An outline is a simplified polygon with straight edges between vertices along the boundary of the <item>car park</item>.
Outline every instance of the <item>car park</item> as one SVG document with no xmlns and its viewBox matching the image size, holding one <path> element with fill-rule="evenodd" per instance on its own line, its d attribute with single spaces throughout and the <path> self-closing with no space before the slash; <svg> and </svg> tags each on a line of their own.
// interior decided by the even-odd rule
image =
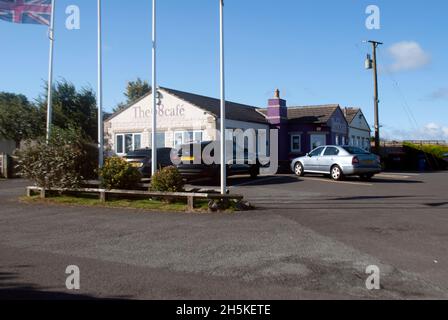
<svg viewBox="0 0 448 320">
<path fill-rule="evenodd" d="M 144 178 L 150 178 L 152 170 L 152 149 L 141 149 L 129 152 L 125 157 L 126 161 L 138 169 Z M 158 168 L 162 168 L 173 165 L 171 158 L 172 148 L 159 148 L 157 151 L 157 160 Z"/>
<path fill-rule="evenodd" d="M 340 146 L 331 145 L 327 146 L 320 146 L 309 153 L 305 156 L 294 159 L 291 164 L 292 171 L 298 176 L 302 176 L 307 173 L 314 173 L 328 175 L 334 180 L 341 180 L 346 176 L 358 176 L 364 180 L 369 180 L 376 174 L 381 173 L 381 163 L 380 158 L 376 155 L 357 147 L 349 146 Z"/>
<path fill-rule="evenodd" d="M 206 141 L 206 142 L 186 144 L 180 147 L 177 155 L 180 163 L 177 166 L 180 173 L 186 180 L 192 180 L 202 178 L 207 178 L 217 182 L 220 180 L 221 172 L 221 165 L 212 159 L 203 158 L 204 151 L 208 146 L 211 150 L 210 157 L 214 157 L 214 150 L 220 147 L 218 145 L 212 146 L 216 142 Z M 253 179 L 257 178 L 260 173 L 260 165 L 255 156 L 249 158 L 249 152 L 244 149 L 244 159 L 238 159 L 238 153 L 235 151 L 233 158 L 227 162 L 227 176 L 238 175 L 249 175 Z M 255 161 L 250 161 L 251 159 L 255 159 Z"/>
</svg>

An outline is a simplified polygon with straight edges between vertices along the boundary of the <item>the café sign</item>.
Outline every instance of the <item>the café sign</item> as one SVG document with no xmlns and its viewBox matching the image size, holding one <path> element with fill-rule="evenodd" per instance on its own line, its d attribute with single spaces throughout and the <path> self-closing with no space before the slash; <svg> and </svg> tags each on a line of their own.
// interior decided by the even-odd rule
<svg viewBox="0 0 448 320">
<path fill-rule="evenodd" d="M 174 118 L 175 117 L 180 118 L 185 117 L 185 107 L 182 105 L 178 105 L 174 107 L 166 107 L 166 106 L 162 104 L 158 106 L 157 105 L 156 111 L 157 109 L 157 116 L 160 117 Z M 150 119 L 152 116 L 152 108 L 142 108 L 141 106 L 137 106 L 133 108 L 135 119 Z"/>
</svg>

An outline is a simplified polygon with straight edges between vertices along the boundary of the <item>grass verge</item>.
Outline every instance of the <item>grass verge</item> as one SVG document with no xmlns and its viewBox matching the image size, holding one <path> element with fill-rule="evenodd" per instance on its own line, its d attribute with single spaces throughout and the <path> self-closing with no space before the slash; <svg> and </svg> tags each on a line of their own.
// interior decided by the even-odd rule
<svg viewBox="0 0 448 320">
<path fill-rule="evenodd" d="M 20 198 L 21 201 L 28 203 L 53 204 L 62 205 L 79 206 L 96 207 L 117 208 L 136 209 L 152 211 L 173 212 L 187 212 L 187 203 L 181 202 L 169 203 L 155 200 L 145 199 L 129 199 L 111 198 L 105 203 L 101 202 L 98 198 L 87 195 L 82 196 L 56 195 L 52 195 L 45 199 L 41 199 L 39 196 L 25 197 Z M 200 212 L 208 212 L 208 201 L 197 201 L 195 205 L 195 211 Z M 228 211 L 233 211 L 232 209 Z"/>
</svg>

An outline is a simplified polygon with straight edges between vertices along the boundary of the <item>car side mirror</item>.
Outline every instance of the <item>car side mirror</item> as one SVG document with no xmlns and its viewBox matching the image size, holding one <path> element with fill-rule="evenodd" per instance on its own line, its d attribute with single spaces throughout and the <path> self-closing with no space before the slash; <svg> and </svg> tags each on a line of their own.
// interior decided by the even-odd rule
<svg viewBox="0 0 448 320">
<path fill-rule="evenodd" d="M 311 158 L 312 156 L 312 154 L 311 156 L 308 152 L 306 155 L 306 156 Z"/>
</svg>

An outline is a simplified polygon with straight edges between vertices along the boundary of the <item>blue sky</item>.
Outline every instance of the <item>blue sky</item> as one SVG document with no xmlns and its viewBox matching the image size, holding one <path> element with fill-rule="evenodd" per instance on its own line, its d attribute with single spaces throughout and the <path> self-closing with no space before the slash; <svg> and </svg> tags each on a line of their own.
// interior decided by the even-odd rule
<svg viewBox="0 0 448 320">
<path fill-rule="evenodd" d="M 364 69 L 364 57 L 372 49 L 361 40 L 373 39 L 385 42 L 379 51 L 380 73 L 381 124 L 386 137 L 401 139 L 448 139 L 448 69 L 446 33 L 448 29 L 448 2 L 444 0 L 415 1 L 359 0 L 226 0 L 226 63 L 228 100 L 264 107 L 277 86 L 290 106 L 331 103 L 362 107 L 369 121 L 373 123 L 373 87 L 372 72 Z M 160 85 L 210 96 L 219 96 L 219 49 L 218 0 L 158 0 L 158 64 Z M 124 99 L 123 92 L 126 82 L 140 77 L 149 81 L 151 74 L 151 0 L 135 0 L 129 1 L 103 0 L 104 38 L 104 90 L 105 106 L 109 110 Z M 55 79 L 65 78 L 78 86 L 90 86 L 96 89 L 96 0 L 57 0 L 55 59 Z M 42 26 L 13 24 L 0 21 L 0 37 L 2 44 L 0 64 L 0 90 L 26 94 L 31 100 L 42 92 L 43 81 L 47 78 L 48 58 L 47 29 Z M 366 7 L 375 3 L 381 10 L 381 30 L 369 30 L 365 27 Z M 78 5 L 81 11 L 81 30 L 70 30 L 65 29 L 66 8 L 70 5 Z"/>
</svg>

